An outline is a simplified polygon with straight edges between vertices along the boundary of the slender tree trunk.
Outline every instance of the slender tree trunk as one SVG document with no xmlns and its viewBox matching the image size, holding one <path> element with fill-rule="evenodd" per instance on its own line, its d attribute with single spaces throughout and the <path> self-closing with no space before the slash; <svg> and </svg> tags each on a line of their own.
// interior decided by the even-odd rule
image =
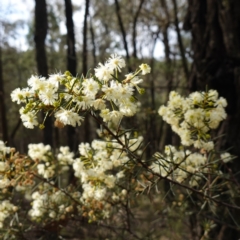
<svg viewBox="0 0 240 240">
<path fill-rule="evenodd" d="M 130 68 L 130 57 L 128 47 L 126 36 L 126 33 L 123 22 L 120 11 L 120 6 L 118 0 L 115 0 L 115 4 L 116 14 L 118 19 L 118 23 L 120 28 L 123 40 L 125 52 L 126 52 L 126 58 L 129 68 Z M 130 71 L 131 69 L 129 69 L 129 73 Z"/>
<path fill-rule="evenodd" d="M 76 70 L 77 62 L 76 58 L 75 43 L 74 25 L 72 15 L 73 17 L 72 5 L 72 1 L 70 0 L 65 0 L 65 10 L 66 18 L 67 36 L 67 47 L 68 45 L 67 52 L 67 69 L 71 72 L 73 76 L 76 76 L 77 71 Z"/>
<path fill-rule="evenodd" d="M 71 0 L 65 0 L 65 13 L 66 17 L 67 37 L 67 70 L 70 71 L 73 76 L 76 76 L 77 72 L 76 70 L 77 64 L 75 46 L 75 42 L 74 25 L 72 15 L 73 17 L 72 4 Z M 71 150 L 77 150 L 77 142 L 75 128 L 71 126 L 67 126 L 67 138 L 68 146 L 69 146 Z"/>
<path fill-rule="evenodd" d="M 156 111 L 155 92 L 155 76 L 153 75 L 154 71 L 155 64 L 154 53 L 156 45 L 159 35 L 160 30 L 159 30 L 154 39 L 153 46 L 151 52 L 151 59 L 150 63 L 151 69 L 151 74 L 149 78 L 150 82 L 150 101 L 151 111 L 148 119 L 147 120 L 148 124 L 147 125 L 147 133 L 146 135 L 147 143 L 151 143 L 146 150 L 146 158 L 151 158 L 153 153 L 155 152 L 158 147 L 157 146 L 158 138 L 157 140 L 156 127 Z"/>
<path fill-rule="evenodd" d="M 87 62 L 88 58 L 87 43 L 87 35 L 88 23 L 87 19 L 89 14 L 89 5 L 90 1 L 89 0 L 85 0 L 85 12 L 84 16 L 83 31 L 83 43 L 82 60 L 82 72 L 84 76 L 86 76 L 88 69 Z"/>
<path fill-rule="evenodd" d="M 161 7 L 163 8 L 164 14 L 164 21 L 162 24 L 162 31 L 164 48 L 165 58 L 166 68 L 165 72 L 165 76 L 167 83 L 167 95 L 169 94 L 172 89 L 173 79 L 172 68 L 172 60 L 170 54 L 171 53 L 169 41 L 169 36 L 170 16 L 168 6 L 166 0 L 160 0 Z M 170 144 L 172 144 L 172 139 L 173 133 L 170 126 L 164 122 L 162 122 L 161 133 L 159 137 L 160 140 L 161 139 L 159 147 L 162 151 L 163 150 L 165 145 Z"/>
<path fill-rule="evenodd" d="M 174 20 L 177 36 L 178 43 L 181 56 L 182 60 L 183 70 L 184 68 L 185 77 L 188 81 L 189 78 L 189 73 L 187 60 L 185 55 L 185 51 L 182 40 L 181 33 L 179 26 L 179 22 L 177 13 L 178 9 L 177 3 L 176 0 L 172 0 L 172 1 L 174 8 Z"/>
<path fill-rule="evenodd" d="M 240 110 L 240 32 L 240 1 L 230 0 L 226 1 L 212 0 L 188 0 L 189 5 L 184 25 L 184 30 L 190 30 L 192 35 L 193 63 L 189 82 L 189 86 L 192 91 L 199 90 L 205 90 L 207 85 L 210 90 L 212 88 L 217 90 L 219 94 L 227 99 L 228 103 L 227 111 L 228 115 L 228 119 L 221 127 L 225 126 L 225 131 L 226 135 L 222 138 L 222 150 L 233 146 L 231 153 L 239 157 L 231 163 L 231 168 L 234 173 L 238 172 L 240 168 L 239 155 L 240 157 Z M 239 239 L 240 235 L 237 231 L 225 227 L 222 239 Z M 238 211 L 231 212 L 231 217 L 229 217 L 229 225 L 233 225 L 240 220 Z M 217 229 L 218 233 L 224 227 L 219 224 Z M 217 234 L 215 231 L 215 236 L 210 236 L 214 240 Z M 227 216 L 221 216 L 226 219 Z M 238 173 L 238 180 L 240 181 Z"/>
<path fill-rule="evenodd" d="M 92 49 L 92 54 L 94 66 L 98 65 L 97 64 L 96 50 L 95 35 L 92 23 L 92 19 L 90 19 L 90 31 L 91 35 Z"/>
<path fill-rule="evenodd" d="M 48 70 L 46 53 L 45 48 L 45 40 L 46 38 L 48 25 L 47 24 L 47 16 L 46 1 L 44 0 L 35 0 L 35 34 L 34 38 L 36 49 L 36 59 L 38 71 L 41 76 L 48 77 Z"/>
<path fill-rule="evenodd" d="M 89 8 L 90 0 L 85 0 L 85 10 L 83 28 L 83 43 L 82 62 L 82 73 L 85 77 L 87 75 L 88 67 L 88 57 L 87 42 L 88 22 Z M 88 142 L 90 141 L 90 120 L 88 114 L 87 115 L 86 113 L 85 118 L 83 125 L 84 133 L 84 137 L 83 141 Z"/>
<path fill-rule="evenodd" d="M 1 122 L 0 131 L 0 139 L 4 141 L 4 142 L 8 142 L 8 130 L 7 126 L 6 111 L 5 106 L 4 89 L 3 73 L 2 64 L 2 48 L 0 45 L 0 124 Z"/>
<path fill-rule="evenodd" d="M 143 4 L 145 0 L 140 0 L 140 2 L 138 8 L 134 17 L 133 24 L 133 32 L 132 37 L 133 53 L 133 57 L 136 58 L 137 58 L 137 40 L 136 42 L 137 32 L 136 30 L 138 18 L 142 8 Z"/>
<path fill-rule="evenodd" d="M 48 70 L 46 53 L 45 48 L 45 41 L 47 33 L 47 26 L 48 28 L 47 19 L 47 12 L 46 1 L 44 0 L 35 0 L 35 33 L 34 38 L 36 49 L 36 60 L 37 64 L 38 74 L 44 77 L 48 77 Z M 52 139 L 53 135 L 52 121 L 50 117 L 47 117 L 44 126 L 45 124 L 44 133 L 44 144 L 48 144 L 52 145 L 53 143 Z"/>
<path fill-rule="evenodd" d="M 170 55 L 170 51 L 169 38 L 168 31 L 170 23 L 170 16 L 168 6 L 166 2 L 166 0 L 160 0 L 162 7 L 164 11 L 165 17 L 165 21 L 162 27 L 163 40 L 165 56 L 165 60 L 167 65 L 167 72 L 166 76 L 168 83 L 168 85 L 172 85 L 172 75 L 169 74 L 171 66 L 172 61 L 171 60 Z"/>
</svg>

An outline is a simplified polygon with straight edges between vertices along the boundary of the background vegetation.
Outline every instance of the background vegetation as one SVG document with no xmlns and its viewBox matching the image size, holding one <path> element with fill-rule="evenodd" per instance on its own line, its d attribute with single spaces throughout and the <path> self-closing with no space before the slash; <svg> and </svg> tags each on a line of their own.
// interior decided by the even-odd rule
<svg viewBox="0 0 240 240">
<path fill-rule="evenodd" d="M 171 130 L 170 126 L 163 122 L 157 113 L 159 106 L 166 103 L 169 92 L 174 89 L 183 95 L 193 91 L 214 88 L 228 101 L 228 118 L 221 126 L 217 134 L 226 133 L 218 144 L 219 150 L 231 148 L 231 153 L 240 156 L 240 82 L 240 2 L 236 0 L 136 0 L 132 1 L 122 0 L 83 0 L 81 6 L 72 4 L 71 0 L 60 1 L 56 0 L 35 0 L 30 19 L 27 23 L 23 23 L 21 19 L 13 23 L 1 18 L 0 55 L 0 138 L 23 153 L 27 153 L 27 144 L 42 142 L 56 148 L 62 145 L 68 145 L 75 152 L 80 142 L 89 142 L 96 137 L 95 133 L 96 125 L 90 119 L 86 119 L 83 125 L 76 129 L 70 127 L 62 129 L 54 128 L 50 117 L 46 124 L 46 128 L 42 131 L 37 129 L 29 130 L 22 126 L 17 107 L 10 101 L 10 94 L 13 89 L 26 86 L 27 80 L 32 74 L 47 76 L 52 73 L 68 70 L 74 75 L 86 75 L 88 70 L 96 66 L 100 62 L 104 62 L 111 53 L 119 53 L 125 57 L 129 71 L 133 70 L 142 62 L 148 63 L 152 70 L 143 85 L 147 90 L 141 100 L 143 109 L 135 119 L 131 119 L 126 123 L 137 129 L 141 129 L 146 144 L 150 143 L 146 151 L 146 158 L 151 156 L 155 151 L 162 151 L 166 144 L 179 144 L 179 139 Z M 164 199 L 164 190 L 153 200 L 149 194 L 149 201 L 139 198 L 133 203 L 137 217 L 133 221 L 133 229 L 144 239 L 200 239 L 202 222 L 198 222 L 198 215 L 193 218 L 182 214 L 187 207 L 181 200 L 181 193 L 174 199 L 169 196 Z M 127 239 L 134 238 L 133 234 L 121 232 L 121 228 L 116 229 L 110 223 L 88 226 L 82 219 L 79 228 L 76 233 L 74 223 L 69 230 L 76 239 Z M 219 220 L 219 226 L 211 239 L 239 239 L 238 229 L 227 225 Z M 22 24 L 28 25 L 27 44 L 23 50 L 11 41 L 17 34 Z M 238 159 L 229 165 L 238 180 L 239 163 Z M 80 12 L 81 18 L 74 22 L 73 17 L 76 12 Z M 171 201 L 171 209 L 164 208 L 167 201 Z M 67 26 L 65 34 L 60 27 L 63 23 Z M 11 4 L 7 10 L 11 12 Z M 74 24 L 81 27 L 76 28 Z"/>
</svg>

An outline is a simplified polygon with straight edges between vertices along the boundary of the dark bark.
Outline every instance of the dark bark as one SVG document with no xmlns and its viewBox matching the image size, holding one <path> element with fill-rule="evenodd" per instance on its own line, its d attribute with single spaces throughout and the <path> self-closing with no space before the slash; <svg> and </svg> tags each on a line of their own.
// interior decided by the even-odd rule
<svg viewBox="0 0 240 240">
<path fill-rule="evenodd" d="M 232 146 L 234 148 L 230 151 L 239 158 L 240 154 L 240 110 L 240 58 L 240 1 L 230 0 L 226 1 L 214 0 L 189 0 L 188 11 L 185 20 L 184 26 L 185 30 L 191 30 L 192 36 L 193 62 L 190 76 L 189 85 L 191 91 L 200 90 L 205 90 L 207 85 L 210 90 L 212 88 L 217 90 L 219 94 L 227 99 L 228 103 L 227 111 L 228 115 L 227 121 L 222 125 L 226 134 L 220 145 L 222 150 Z M 221 239 L 239 239 L 240 234 L 233 230 L 226 228 Z M 230 167 L 234 173 L 238 172 L 240 168 L 239 159 L 232 162 Z M 239 212 L 232 213 L 235 221 L 239 222 Z M 229 216 L 229 224 L 234 224 Z M 219 226 L 219 231 L 224 226 Z"/>
<path fill-rule="evenodd" d="M 89 5 L 90 1 L 88 0 L 86 0 L 85 3 L 85 12 L 84 16 L 83 31 L 83 44 L 82 61 L 82 73 L 85 77 L 86 76 L 88 69 L 87 62 L 88 58 L 87 47 L 87 36 L 88 22 L 87 20 L 89 12 Z"/>
<path fill-rule="evenodd" d="M 38 71 L 39 75 L 46 77 L 48 77 L 48 70 L 46 53 L 45 48 L 45 41 L 47 34 L 48 23 L 47 22 L 47 16 L 46 1 L 44 0 L 35 0 L 35 33 L 34 38 L 36 49 L 36 59 Z"/>
<path fill-rule="evenodd" d="M 21 119 L 19 117 L 19 119 L 16 125 L 12 131 L 10 135 L 11 142 L 13 142 L 13 140 L 18 130 L 22 123 Z"/>
<path fill-rule="evenodd" d="M 170 52 L 169 35 L 168 35 L 170 23 L 170 16 L 168 6 L 166 2 L 166 0 L 160 0 L 162 6 L 164 10 L 165 16 L 165 20 L 163 24 L 162 23 L 162 28 L 163 40 L 165 56 L 166 66 L 166 77 L 168 89 L 168 92 L 170 92 L 172 88 L 172 83 L 173 79 L 172 72 L 172 61 L 170 56 Z"/>
<path fill-rule="evenodd" d="M 94 66 L 98 65 L 97 64 L 96 50 L 95 35 L 92 23 L 92 20 L 90 20 L 90 31 L 91 35 L 92 49 L 92 54 Z"/>
<path fill-rule="evenodd" d="M 47 12 L 46 1 L 44 0 L 35 0 L 35 29 L 34 38 L 36 49 L 36 58 L 38 73 L 39 75 L 44 77 L 48 77 L 48 72 L 47 59 L 45 47 L 45 40 L 46 38 L 48 25 L 47 20 Z M 44 138 L 43 140 L 44 144 L 48 144 L 53 145 L 53 139 L 52 141 L 53 134 L 52 121 L 50 117 L 47 117 L 45 122 L 44 135 L 43 133 Z"/>
<path fill-rule="evenodd" d="M 133 57 L 136 58 L 137 58 L 137 40 L 136 42 L 137 32 L 136 30 L 138 18 L 142 8 L 144 1 L 145 0 L 141 0 L 135 15 L 134 17 L 133 24 L 133 34 L 132 38 L 133 50 Z"/>
<path fill-rule="evenodd" d="M 171 65 L 170 50 L 169 40 L 168 31 L 170 23 L 170 19 L 169 10 L 167 5 L 166 0 L 160 0 L 162 6 L 164 10 L 165 15 L 165 19 L 164 24 L 162 24 L 163 43 L 164 45 L 165 59 L 167 64 L 167 68 L 170 68 Z M 167 76 L 167 80 L 169 77 L 170 76 Z"/>
<path fill-rule="evenodd" d="M 167 0 L 160 0 L 161 5 L 164 11 L 164 21 L 161 25 L 162 29 L 163 40 L 165 57 L 166 66 L 165 75 L 167 83 L 167 90 L 168 94 L 167 95 L 169 94 L 173 87 L 173 73 L 172 60 L 170 54 L 171 53 L 169 41 L 169 27 L 171 22 L 168 5 L 166 1 Z M 161 150 L 163 150 L 165 145 L 172 144 L 172 139 L 173 133 L 169 124 L 167 124 L 164 122 L 162 122 L 161 133 L 161 135 L 159 135 L 159 139 L 161 139 L 160 144 L 159 146 Z"/>
<path fill-rule="evenodd" d="M 176 0 L 172 0 L 173 5 L 174 9 L 174 20 L 177 36 L 178 44 L 180 52 L 181 57 L 182 59 L 182 63 L 185 75 L 185 77 L 188 81 L 189 75 L 189 73 L 187 60 L 185 55 L 185 51 L 182 40 L 181 32 L 179 26 L 179 21 L 177 13 L 178 12 L 178 8 Z"/>
<path fill-rule="evenodd" d="M 68 71 L 70 71 L 73 76 L 76 76 L 77 72 L 76 67 L 77 67 L 77 63 L 75 47 L 75 39 L 73 18 L 72 4 L 71 0 L 65 0 L 65 13 L 66 17 L 67 37 L 67 67 Z M 77 150 L 75 127 L 69 126 L 67 128 L 67 138 L 68 146 L 69 146 L 71 150 Z"/>
<path fill-rule="evenodd" d="M 156 79 L 154 75 L 153 76 L 155 65 L 154 53 L 157 41 L 159 37 L 160 29 L 159 29 L 154 38 L 153 46 L 151 52 L 151 59 L 150 63 L 151 71 L 151 75 L 149 76 L 150 84 L 150 101 L 151 111 L 149 114 L 149 118 L 147 119 L 146 138 L 145 136 L 146 142 L 147 143 L 151 143 L 146 149 L 146 158 L 151 158 L 154 152 L 158 147 L 158 135 L 156 132 L 156 103 L 155 101 L 156 97 L 155 90 L 156 92 L 155 81 Z"/>
<path fill-rule="evenodd" d="M 83 45 L 82 62 L 82 73 L 85 77 L 87 74 L 88 70 L 87 59 L 88 61 L 87 43 L 87 35 L 88 23 L 87 19 L 89 14 L 89 6 L 90 2 L 91 1 L 87 0 L 85 2 L 85 10 L 83 28 Z M 82 127 L 84 131 L 84 136 L 83 141 L 88 142 L 90 141 L 90 124 L 88 115 L 86 115 L 85 118 L 84 122 Z"/>
<path fill-rule="evenodd" d="M 224 2 L 226 6 L 220 1 L 205 1 L 193 0 L 189 2 L 189 7 L 187 17 L 184 25 L 186 30 L 191 30 L 192 34 L 193 63 L 190 77 L 189 86 L 192 91 L 199 90 L 205 90 L 207 85 L 211 88 L 217 89 L 219 93 L 227 99 L 228 103 L 227 109 L 232 127 L 227 130 L 233 134 L 228 134 L 228 142 L 229 146 L 234 146 L 239 155 L 240 151 L 239 147 L 240 139 L 240 132 L 235 130 L 240 128 L 240 123 L 240 112 L 239 114 L 240 100 L 239 96 L 240 90 L 240 86 L 239 82 L 240 74 L 240 70 L 239 66 L 240 60 L 240 2 L 231 0 L 232 1 Z M 232 128 L 235 128 L 232 133 Z"/>
<path fill-rule="evenodd" d="M 124 26 L 122 18 L 120 11 L 120 6 L 118 0 L 115 0 L 115 4 L 116 14 L 118 19 L 118 23 L 120 28 L 123 40 L 125 52 L 126 52 L 126 60 L 128 64 L 129 67 L 129 65 L 130 57 L 128 47 L 126 36 L 126 32 Z"/>
<path fill-rule="evenodd" d="M 6 114 L 4 92 L 4 84 L 3 77 L 2 60 L 2 49 L 0 45 L 0 124 L 1 122 L 0 131 L 1 131 L 0 134 L 1 137 L 4 142 L 8 142 L 8 132 L 7 123 Z"/>
<path fill-rule="evenodd" d="M 164 51 L 165 53 L 165 59 L 167 66 L 167 70 L 170 70 L 171 66 L 171 61 L 172 63 L 170 56 L 170 50 L 169 39 L 168 32 L 169 24 L 165 24 L 167 25 L 163 26 L 162 32 L 163 36 Z M 168 73 L 167 76 L 166 75 L 168 81 L 170 82 L 171 78 L 170 80 L 170 77 Z"/>
<path fill-rule="evenodd" d="M 71 0 L 65 0 L 65 10 L 66 18 L 67 36 L 67 68 L 71 73 L 74 76 L 76 76 L 77 71 L 76 70 L 77 62 L 76 58 L 75 43 L 74 25 L 72 15 L 73 17 L 72 4 Z"/>
</svg>

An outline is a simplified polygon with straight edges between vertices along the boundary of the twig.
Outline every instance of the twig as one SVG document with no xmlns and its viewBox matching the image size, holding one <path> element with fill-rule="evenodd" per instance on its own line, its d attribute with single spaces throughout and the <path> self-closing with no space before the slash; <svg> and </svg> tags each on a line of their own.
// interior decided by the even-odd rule
<svg viewBox="0 0 240 240">
<path fill-rule="evenodd" d="M 32 172 L 31 172 L 35 177 L 48 184 L 54 188 L 58 189 L 60 191 L 70 198 L 70 199 L 79 205 L 80 205 L 82 204 L 75 199 L 68 193 L 63 189 L 60 188 L 56 186 L 47 180 L 39 176 Z"/>
<path fill-rule="evenodd" d="M 169 178 L 167 177 L 169 176 L 164 177 L 159 174 L 154 172 L 149 168 L 147 164 L 141 161 L 141 159 L 132 152 L 118 137 L 118 136 L 113 133 L 106 125 L 95 116 L 91 115 L 114 137 L 114 139 L 123 147 L 123 151 L 124 150 L 128 153 L 140 164 L 148 171 L 152 174 L 158 177 L 160 178 L 158 179 L 164 179 L 171 183 L 186 189 L 195 193 L 218 204 L 225 206 L 229 208 L 240 210 L 240 207 L 233 205 L 229 204 L 225 202 L 220 201 L 206 194 L 200 190 L 195 189 L 184 184 L 178 182 Z"/>
</svg>

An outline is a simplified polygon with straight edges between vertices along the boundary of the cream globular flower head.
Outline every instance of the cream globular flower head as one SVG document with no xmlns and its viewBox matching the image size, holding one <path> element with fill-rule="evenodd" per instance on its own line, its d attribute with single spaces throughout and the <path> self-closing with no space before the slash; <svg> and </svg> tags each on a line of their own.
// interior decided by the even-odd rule
<svg viewBox="0 0 240 240">
<path fill-rule="evenodd" d="M 35 127 L 33 126 L 38 126 L 39 123 L 38 123 L 36 114 L 34 112 L 30 112 L 30 111 L 25 113 L 25 109 L 22 107 L 19 112 L 20 112 L 20 117 L 22 121 L 24 126 L 27 128 L 33 129 Z"/>
<path fill-rule="evenodd" d="M 82 84 L 83 88 L 83 92 L 86 96 L 95 97 L 95 96 L 97 93 L 99 89 L 100 88 L 98 83 L 92 78 L 88 79 L 85 79 Z"/>
<path fill-rule="evenodd" d="M 3 228 L 3 224 L 4 220 L 14 213 L 17 209 L 17 207 L 11 203 L 10 202 L 9 200 L 4 200 L 0 202 L 0 214 L 1 212 L 0 219 L 0 228 Z"/>
<path fill-rule="evenodd" d="M 0 158 L 4 157 L 5 156 L 7 155 L 5 154 L 9 154 L 11 149 L 11 148 L 6 146 L 6 144 L 2 141 L 0 139 Z"/>
<path fill-rule="evenodd" d="M 55 116 L 56 120 L 64 124 L 65 125 L 70 125 L 74 127 L 76 127 L 76 125 L 80 126 L 84 118 L 80 116 L 75 112 L 72 110 L 68 110 L 62 109 L 55 113 Z"/>
<path fill-rule="evenodd" d="M 17 102 L 17 104 L 20 104 L 23 98 L 22 92 L 20 88 L 18 88 L 14 90 L 11 94 L 11 98 L 13 102 Z"/>
<path fill-rule="evenodd" d="M 37 144 L 29 144 L 28 147 L 28 156 L 29 156 L 34 160 L 40 160 L 46 162 L 47 162 L 49 158 L 51 155 L 51 146 L 49 145 L 44 145 L 43 143 L 39 143 Z"/>
<path fill-rule="evenodd" d="M 116 70 L 120 72 L 121 72 L 121 69 L 126 66 L 125 61 L 122 57 L 116 54 L 112 54 L 110 58 L 107 61 L 106 66 L 110 68 L 111 69 Z"/>
<path fill-rule="evenodd" d="M 221 160 L 225 163 L 229 162 L 230 161 L 234 158 L 236 158 L 234 156 L 227 152 L 223 153 L 220 155 Z"/>
<path fill-rule="evenodd" d="M 96 76 L 100 81 L 107 82 L 112 78 L 113 70 L 109 68 L 110 67 L 104 65 L 101 63 L 99 63 L 99 67 L 95 68 L 94 71 L 95 69 L 95 74 Z"/>
<path fill-rule="evenodd" d="M 65 76 L 65 75 L 60 72 L 61 73 L 51 74 L 50 73 L 49 78 L 48 80 L 57 87 L 58 87 L 60 83 L 64 80 Z"/>
<path fill-rule="evenodd" d="M 145 75 L 151 72 L 151 69 L 149 65 L 147 64 L 142 64 L 138 67 L 141 69 L 142 73 L 142 75 Z"/>
</svg>

